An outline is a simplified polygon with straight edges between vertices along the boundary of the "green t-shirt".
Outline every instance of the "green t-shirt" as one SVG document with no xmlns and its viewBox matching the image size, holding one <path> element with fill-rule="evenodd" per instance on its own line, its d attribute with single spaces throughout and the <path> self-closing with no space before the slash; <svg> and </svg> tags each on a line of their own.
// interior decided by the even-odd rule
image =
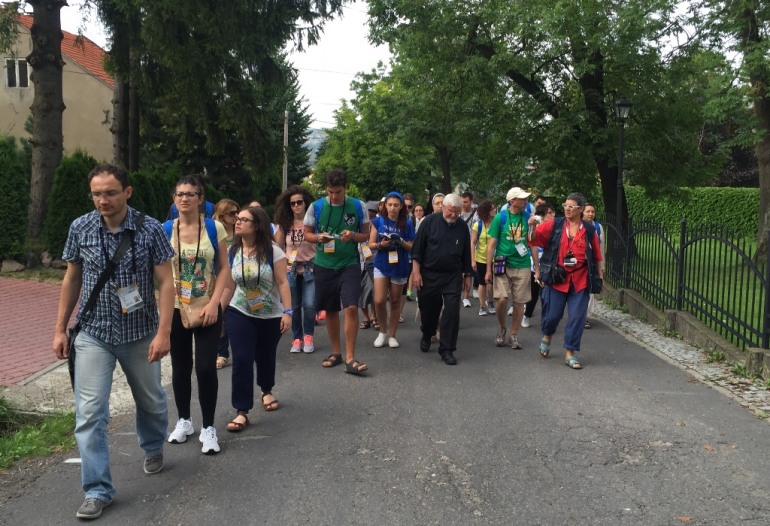
<svg viewBox="0 0 770 526">
<path fill-rule="evenodd" d="M 327 232 L 331 234 L 338 234 L 344 230 L 359 232 L 361 228 L 357 208 L 354 202 L 354 198 L 347 196 L 342 206 L 333 206 L 329 204 L 328 199 L 322 199 L 323 206 L 320 214 L 319 223 L 315 227 L 316 232 Z M 318 244 L 316 253 L 315 264 L 325 268 L 338 270 L 358 263 L 358 257 L 357 244 L 353 242 L 344 242 L 338 239 L 334 243 L 334 252 L 326 252 L 324 244 Z M 314 208 L 319 202 L 315 201 L 307 213 L 315 213 Z"/>
<path fill-rule="evenodd" d="M 510 268 L 521 269 L 530 268 L 531 264 L 529 247 L 526 240 L 528 231 L 528 225 L 523 212 L 516 214 L 512 214 L 510 210 L 505 210 L 506 224 L 500 227 L 501 217 L 501 212 L 495 215 L 488 230 L 489 235 L 498 240 L 495 252 L 495 256 L 506 255 L 506 266 Z M 523 255 L 520 255 L 517 245 L 524 245 Z"/>
</svg>

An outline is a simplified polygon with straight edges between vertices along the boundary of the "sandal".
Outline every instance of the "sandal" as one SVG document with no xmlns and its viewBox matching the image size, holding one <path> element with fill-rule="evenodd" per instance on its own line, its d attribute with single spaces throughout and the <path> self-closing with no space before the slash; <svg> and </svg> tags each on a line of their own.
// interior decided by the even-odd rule
<svg viewBox="0 0 770 526">
<path fill-rule="evenodd" d="M 265 392 L 267 393 L 262 393 L 262 404 L 265 411 L 269 412 L 277 410 L 279 406 L 277 399 L 269 392 Z M 272 400 L 266 402 L 265 399 L 267 396 L 272 397 Z"/>
<path fill-rule="evenodd" d="M 322 362 L 322 366 L 329 368 L 334 367 L 342 363 L 342 358 L 341 354 L 333 353 Z"/>
<path fill-rule="evenodd" d="M 584 329 L 591 329 L 591 325 L 587 320 L 584 324 Z"/>
<path fill-rule="evenodd" d="M 375 319 L 373 319 L 372 322 L 372 326 L 374 329 L 379 331 L 380 330 L 380 326 L 379 322 Z"/>
<path fill-rule="evenodd" d="M 359 326 L 359 329 L 369 329 L 371 326 L 372 325 L 371 320 L 365 320 L 361 322 Z"/>
<path fill-rule="evenodd" d="M 232 421 L 227 424 L 226 429 L 230 432 L 236 433 L 243 431 L 247 427 L 249 423 L 249 419 L 247 413 L 244 411 L 237 411 L 236 417 Z M 237 421 L 238 417 L 243 417 L 245 421 L 241 422 Z"/>
<path fill-rule="evenodd" d="M 216 361 L 216 367 L 217 369 L 221 369 L 229 365 L 230 365 L 230 361 L 229 357 L 219 356 Z"/>
<path fill-rule="evenodd" d="M 405 318 L 403 316 L 399 316 L 399 323 L 405 323 Z"/>
<path fill-rule="evenodd" d="M 566 365 L 572 369 L 579 370 L 577 369 L 582 369 L 582 366 L 580 362 L 574 356 L 568 357 L 565 362 L 565 366 Z"/>
<path fill-rule="evenodd" d="M 367 365 L 361 363 L 357 360 L 353 360 L 345 363 L 345 372 L 356 375 L 360 375 L 368 369 Z"/>
<path fill-rule="evenodd" d="M 539 351 L 540 355 L 544 358 L 548 358 L 550 351 L 550 341 L 546 341 L 545 339 L 541 339 L 541 341 L 539 347 Z"/>
</svg>

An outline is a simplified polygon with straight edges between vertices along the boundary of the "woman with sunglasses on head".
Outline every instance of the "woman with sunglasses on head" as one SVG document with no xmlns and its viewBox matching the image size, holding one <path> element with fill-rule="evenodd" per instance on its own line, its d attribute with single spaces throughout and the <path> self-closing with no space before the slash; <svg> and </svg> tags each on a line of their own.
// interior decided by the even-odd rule
<svg viewBox="0 0 770 526">
<path fill-rule="evenodd" d="M 236 202 L 230 199 L 222 199 L 215 204 L 213 219 L 220 222 L 223 226 L 227 235 L 225 241 L 228 248 L 232 243 L 234 236 L 235 219 L 240 208 Z M 218 370 L 230 364 L 229 340 L 226 333 L 226 328 L 223 323 L 222 332 L 218 346 L 218 355 L 216 365 Z"/>
<path fill-rule="evenodd" d="M 163 224 L 175 253 L 172 263 L 176 293 L 175 305 L 170 340 L 171 344 L 172 386 L 179 419 L 168 438 L 169 443 L 184 443 L 194 431 L 190 408 L 192 391 L 191 378 L 194 365 L 198 387 L 198 395 L 202 416 L 200 439 L 203 454 L 215 454 L 220 451 L 214 421 L 218 391 L 218 380 L 216 370 L 217 353 L 222 323 L 222 297 L 229 281 L 229 267 L 227 255 L 226 232 L 222 224 L 211 219 L 200 217 L 199 206 L 204 200 L 203 188 L 196 177 L 185 176 L 176 184 L 173 199 L 179 214 L 177 218 Z M 183 323 L 181 310 L 203 297 L 208 297 L 208 302 L 199 313 L 192 311 L 193 322 Z M 195 343 L 193 357 L 193 338 Z"/>
<path fill-rule="evenodd" d="M 224 300 L 230 303 L 224 314 L 231 343 L 233 357 L 232 372 L 232 402 L 237 414 L 227 426 L 229 432 L 240 432 L 249 424 L 248 414 L 254 404 L 254 365 L 258 369 L 256 382 L 261 390 L 261 402 L 265 411 L 278 410 L 278 402 L 271 392 L 275 384 L 276 350 L 282 334 L 292 326 L 291 295 L 287 280 L 287 261 L 285 252 L 272 241 L 270 220 L 263 208 L 249 207 L 240 211 L 236 219 L 235 238 L 229 251 L 232 273 L 231 285 L 225 293 Z"/>
<path fill-rule="evenodd" d="M 276 243 L 287 255 L 288 281 L 291 294 L 292 324 L 293 340 L 290 353 L 310 353 L 314 352 L 315 306 L 314 262 L 316 251 L 315 245 L 305 241 L 303 221 L 307 208 L 314 200 L 309 191 L 300 185 L 292 185 L 276 199 L 274 221 L 277 228 L 274 236 Z"/>
</svg>

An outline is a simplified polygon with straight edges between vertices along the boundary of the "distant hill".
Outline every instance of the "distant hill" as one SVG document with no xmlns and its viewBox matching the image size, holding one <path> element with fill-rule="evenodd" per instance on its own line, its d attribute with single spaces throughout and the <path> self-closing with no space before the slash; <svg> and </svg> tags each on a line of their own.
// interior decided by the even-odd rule
<svg viewBox="0 0 770 526">
<path fill-rule="evenodd" d="M 309 161 L 310 169 L 315 168 L 317 155 L 317 150 L 326 139 L 327 135 L 325 131 L 321 129 L 311 128 L 310 127 L 308 139 L 304 145 L 308 150 L 310 154 Z"/>
</svg>

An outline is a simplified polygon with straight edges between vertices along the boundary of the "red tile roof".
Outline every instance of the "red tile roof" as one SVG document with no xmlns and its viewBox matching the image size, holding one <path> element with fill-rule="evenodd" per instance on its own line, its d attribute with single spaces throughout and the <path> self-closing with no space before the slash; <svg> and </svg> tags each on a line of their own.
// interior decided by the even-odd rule
<svg viewBox="0 0 770 526">
<path fill-rule="evenodd" d="M 104 62 L 106 55 L 105 51 L 85 36 L 78 36 L 66 31 L 62 31 L 63 37 L 61 44 L 61 51 L 64 56 L 110 87 L 114 89 L 114 79 L 104 70 Z M 30 30 L 34 19 L 31 15 L 20 14 L 18 17 L 20 23 Z"/>
</svg>

